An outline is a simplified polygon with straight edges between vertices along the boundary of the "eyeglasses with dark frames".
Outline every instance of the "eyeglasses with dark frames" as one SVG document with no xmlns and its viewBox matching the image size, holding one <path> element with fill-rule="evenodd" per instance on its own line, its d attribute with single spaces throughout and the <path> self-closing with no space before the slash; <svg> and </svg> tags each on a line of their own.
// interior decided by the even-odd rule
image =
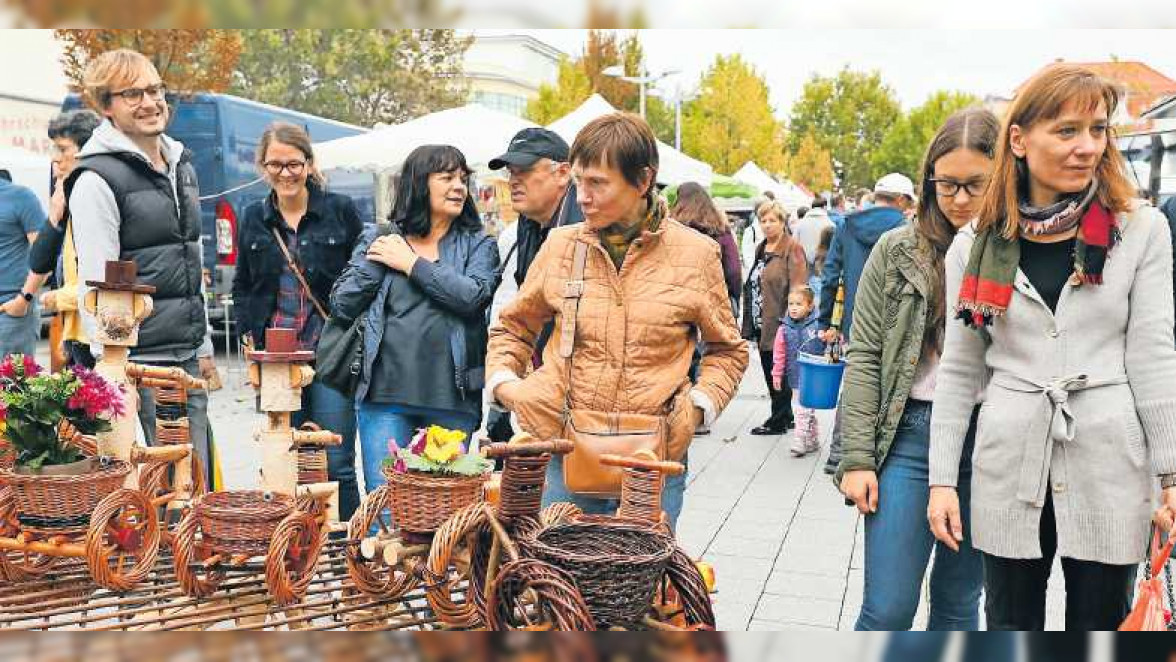
<svg viewBox="0 0 1176 662">
<path fill-rule="evenodd" d="M 948 198 L 952 198 L 958 195 L 960 189 L 964 189 L 967 193 L 969 197 L 978 197 L 983 195 L 988 184 L 988 179 L 959 182 L 954 180 L 937 178 L 932 178 L 927 180 L 934 185 L 935 191 L 938 196 Z"/>
<path fill-rule="evenodd" d="M 163 99 L 167 92 L 167 86 L 162 83 L 139 88 L 127 88 L 123 90 L 109 93 L 111 98 L 116 97 L 120 97 L 130 105 L 137 105 L 143 102 L 145 95 L 148 95 L 156 99 Z"/>
</svg>

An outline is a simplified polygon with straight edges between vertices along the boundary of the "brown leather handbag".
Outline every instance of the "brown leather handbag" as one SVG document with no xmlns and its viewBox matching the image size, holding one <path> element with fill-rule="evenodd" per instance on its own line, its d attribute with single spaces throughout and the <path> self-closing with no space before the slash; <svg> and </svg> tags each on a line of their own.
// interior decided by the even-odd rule
<svg viewBox="0 0 1176 662">
<path fill-rule="evenodd" d="M 602 412 L 572 408 L 572 365 L 579 304 L 585 290 L 584 277 L 588 247 L 586 243 L 577 240 L 574 250 L 572 276 L 565 286 L 562 315 L 563 321 L 559 350 L 567 371 L 564 411 L 564 437 L 574 443 L 574 450 L 563 457 L 563 475 L 566 488 L 574 494 L 595 498 L 616 498 L 620 495 L 623 469 L 602 464 L 599 457 L 606 454 L 629 456 L 641 450 L 651 451 L 660 461 L 668 457 L 668 428 L 666 416 L 616 412 Z"/>
</svg>

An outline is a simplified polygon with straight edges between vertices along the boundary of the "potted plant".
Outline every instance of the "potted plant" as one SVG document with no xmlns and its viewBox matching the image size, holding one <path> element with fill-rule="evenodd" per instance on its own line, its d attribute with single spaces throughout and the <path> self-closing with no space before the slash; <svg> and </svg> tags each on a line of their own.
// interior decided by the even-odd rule
<svg viewBox="0 0 1176 662">
<path fill-rule="evenodd" d="M 390 457 L 384 461 L 384 474 L 388 481 L 389 507 L 394 521 L 401 530 L 408 533 L 426 535 L 431 534 L 455 512 L 482 499 L 485 480 L 494 463 L 475 452 L 470 452 L 465 443 L 467 433 L 434 425 L 418 431 L 408 446 L 401 449 L 393 440 L 389 444 Z"/>
<path fill-rule="evenodd" d="M 55 373 L 47 373 L 29 356 L 13 354 L 0 361 L 0 434 L 6 439 L 14 460 L 14 469 L 0 472 L 0 482 L 11 486 L 17 518 L 26 531 L 56 532 L 85 531 L 91 514 L 99 501 L 121 487 L 130 470 L 128 462 L 93 457 L 96 445 L 91 436 L 110 429 L 110 418 L 125 412 L 123 391 L 92 371 L 78 366 Z"/>
<path fill-rule="evenodd" d="M 93 466 L 94 458 L 87 458 L 83 452 L 84 444 L 78 444 L 70 430 L 75 430 L 86 438 L 111 429 L 110 418 L 125 413 L 123 393 L 120 386 L 115 386 L 90 369 L 77 366 L 54 373 L 46 373 L 31 356 L 12 354 L 0 362 L 0 432 L 9 442 L 15 457 L 15 472 L 24 474 L 85 473 Z"/>
</svg>

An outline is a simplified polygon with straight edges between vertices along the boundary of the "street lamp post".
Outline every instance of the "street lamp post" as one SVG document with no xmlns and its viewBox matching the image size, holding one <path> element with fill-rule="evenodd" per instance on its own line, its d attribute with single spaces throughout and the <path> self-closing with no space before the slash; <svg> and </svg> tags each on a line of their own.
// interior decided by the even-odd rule
<svg viewBox="0 0 1176 662">
<path fill-rule="evenodd" d="M 668 70 L 652 76 L 642 64 L 642 74 L 637 76 L 626 76 L 622 65 L 612 65 L 602 70 L 601 74 L 637 84 L 639 88 L 639 113 L 644 120 L 646 116 L 646 85 L 652 84 L 662 79 L 680 72 L 676 70 Z"/>
</svg>

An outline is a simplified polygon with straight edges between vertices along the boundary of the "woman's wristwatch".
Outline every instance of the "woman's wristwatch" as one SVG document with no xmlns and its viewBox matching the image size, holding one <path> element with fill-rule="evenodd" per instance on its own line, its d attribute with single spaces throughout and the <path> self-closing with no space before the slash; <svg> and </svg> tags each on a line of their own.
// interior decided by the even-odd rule
<svg viewBox="0 0 1176 662">
<path fill-rule="evenodd" d="M 1176 487 L 1176 474 L 1169 474 L 1160 476 L 1160 481 L 1161 489 L 1167 489 L 1172 487 Z"/>
</svg>

